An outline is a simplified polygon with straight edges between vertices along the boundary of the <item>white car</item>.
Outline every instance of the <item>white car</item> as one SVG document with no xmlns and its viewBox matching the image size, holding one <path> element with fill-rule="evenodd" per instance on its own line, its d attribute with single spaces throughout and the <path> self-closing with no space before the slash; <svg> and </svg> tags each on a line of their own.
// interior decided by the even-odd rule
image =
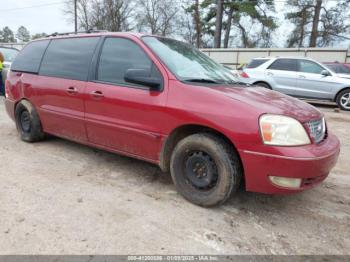
<svg viewBox="0 0 350 262">
<path fill-rule="evenodd" d="M 277 57 L 270 57 L 266 58 L 257 58 L 252 60 L 244 69 L 240 76 L 239 81 L 252 85 L 257 85 L 271 89 L 293 96 L 303 98 L 327 100 L 336 102 L 341 109 L 350 111 L 350 79 L 344 78 L 339 76 L 329 68 L 316 61 L 309 58 Z"/>
</svg>

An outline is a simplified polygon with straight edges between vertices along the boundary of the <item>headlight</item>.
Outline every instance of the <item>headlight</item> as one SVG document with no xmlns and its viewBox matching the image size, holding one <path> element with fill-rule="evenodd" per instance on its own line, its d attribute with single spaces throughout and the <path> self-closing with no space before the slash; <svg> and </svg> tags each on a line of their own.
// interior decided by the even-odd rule
<svg viewBox="0 0 350 262">
<path fill-rule="evenodd" d="M 259 121 L 262 138 L 264 143 L 269 145 L 286 146 L 294 146 L 310 144 L 311 143 L 305 129 L 300 122 L 293 118 L 285 116 L 277 115 L 266 114 L 261 116 Z"/>
</svg>

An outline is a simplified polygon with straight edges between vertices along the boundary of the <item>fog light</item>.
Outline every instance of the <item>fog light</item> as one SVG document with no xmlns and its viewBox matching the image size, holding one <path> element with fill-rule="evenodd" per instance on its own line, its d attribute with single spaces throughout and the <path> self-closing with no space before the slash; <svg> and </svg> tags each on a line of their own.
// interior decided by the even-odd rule
<svg viewBox="0 0 350 262">
<path fill-rule="evenodd" d="M 300 188 L 302 180 L 303 179 L 297 178 L 291 178 L 281 177 L 273 176 L 269 176 L 270 181 L 274 184 L 278 186 L 288 188 L 292 188 L 297 189 L 295 188 Z"/>
</svg>

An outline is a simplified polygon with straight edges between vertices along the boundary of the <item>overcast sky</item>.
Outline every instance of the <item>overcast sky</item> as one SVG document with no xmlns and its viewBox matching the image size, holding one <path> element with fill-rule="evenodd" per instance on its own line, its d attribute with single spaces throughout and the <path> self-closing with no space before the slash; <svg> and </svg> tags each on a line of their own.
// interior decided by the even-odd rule
<svg viewBox="0 0 350 262">
<path fill-rule="evenodd" d="M 13 31 L 17 31 L 19 26 L 24 25 L 30 32 L 32 34 L 45 32 L 48 33 L 74 31 L 74 24 L 67 22 L 67 18 L 63 14 L 64 0 L 0 0 L 0 27 L 9 26 Z M 32 8 L 27 8 L 27 7 L 35 6 Z"/>
<path fill-rule="evenodd" d="M 23 25 L 29 30 L 31 34 L 39 33 L 70 32 L 74 31 L 74 26 L 73 22 L 69 22 L 63 12 L 65 0 L 0 0 L 0 27 L 9 26 L 15 33 L 19 26 Z M 285 7 L 283 1 L 276 1 L 276 12 L 279 19 L 280 28 L 277 31 L 274 37 L 273 41 L 276 46 L 283 46 L 288 36 L 291 32 L 293 28 L 289 22 L 284 19 L 284 15 Z M 338 47 L 349 47 L 349 41 L 343 41 L 334 45 Z"/>
</svg>

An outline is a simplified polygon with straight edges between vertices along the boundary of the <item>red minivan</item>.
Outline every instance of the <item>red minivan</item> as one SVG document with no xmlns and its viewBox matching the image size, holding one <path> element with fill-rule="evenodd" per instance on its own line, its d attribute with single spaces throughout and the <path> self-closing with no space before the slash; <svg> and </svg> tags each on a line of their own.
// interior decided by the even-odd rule
<svg viewBox="0 0 350 262">
<path fill-rule="evenodd" d="M 298 192 L 310 188 L 324 180 L 336 163 L 340 149 L 339 140 L 328 130 L 323 114 L 314 107 L 296 99 L 273 91 L 258 87 L 250 87 L 238 83 L 229 71 L 190 45 L 168 38 L 130 33 L 112 33 L 106 32 L 55 36 L 31 42 L 25 46 L 13 63 L 6 82 L 6 110 L 15 123 L 23 141 L 30 142 L 42 140 L 46 133 L 95 147 L 144 160 L 159 165 L 163 171 L 170 172 L 178 192 L 191 202 L 204 206 L 211 206 L 223 203 L 243 183 L 245 190 L 270 194 Z"/>
</svg>

